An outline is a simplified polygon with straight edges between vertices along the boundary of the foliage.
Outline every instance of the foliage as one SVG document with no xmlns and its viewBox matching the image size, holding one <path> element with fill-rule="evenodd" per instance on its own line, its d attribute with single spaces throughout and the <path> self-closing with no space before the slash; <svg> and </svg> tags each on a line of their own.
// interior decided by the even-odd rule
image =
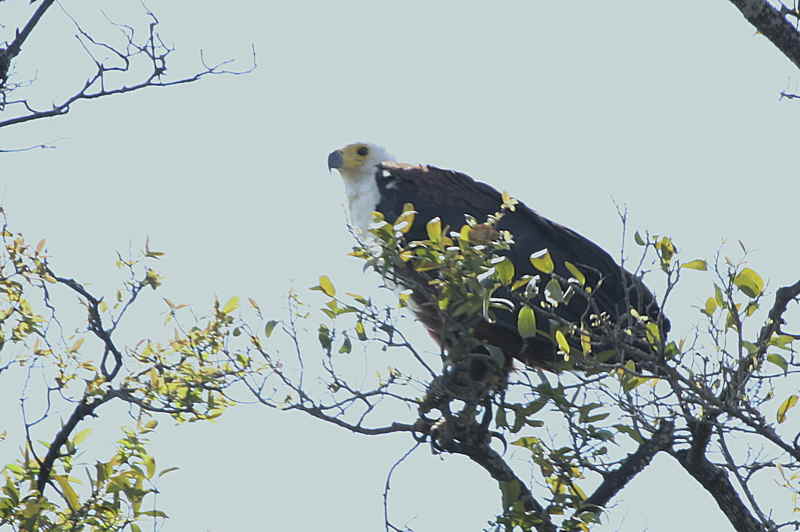
<svg viewBox="0 0 800 532">
<path fill-rule="evenodd" d="M 242 355 L 233 360 L 224 343 L 235 333 L 232 314 L 236 307 L 235 298 L 223 305 L 216 301 L 210 316 L 198 319 L 189 329 L 179 325 L 172 339 L 161 342 L 145 339 L 134 348 L 124 349 L 117 345 L 116 334 L 120 324 L 144 291 L 158 290 L 163 280 L 152 265 L 163 253 L 150 250 L 148 245 L 138 258 L 118 258 L 117 266 L 126 277 L 109 305 L 104 298 L 94 296 L 79 282 L 61 276 L 52 268 L 44 240 L 31 246 L 22 235 L 10 232 L 4 224 L 1 236 L 4 245 L 0 262 L 0 336 L 6 340 L 1 352 L 16 352 L 2 368 L 4 372 L 17 368 L 40 373 L 48 381 L 45 411 L 34 420 L 24 411 L 24 443 L 19 460 L 3 468 L 4 483 L 0 500 L 0 525 L 10 525 L 20 530 L 140 530 L 141 520 L 166 517 L 160 510 L 143 510 L 146 498 L 155 491 L 153 481 L 175 468 L 167 468 L 156 473 L 156 459 L 146 451 L 149 435 L 157 429 L 157 416 L 169 416 L 178 422 L 211 420 L 219 416 L 232 404 L 225 391 L 251 371 L 251 362 Z M 79 428 L 117 401 L 126 404 L 136 412 L 137 424 L 122 428 L 123 435 L 111 457 L 97 458 L 91 467 L 77 460 L 90 439 L 91 428 Z M 36 433 L 54 408 L 69 408 L 72 414 L 48 441 L 37 441 Z M 86 315 L 83 330 L 71 336 L 64 335 L 61 315 Z M 68 307 L 63 296 L 77 294 L 82 311 Z M 169 323 L 183 306 L 167 301 Z M 84 473 L 88 486 L 78 479 Z"/>
<path fill-rule="evenodd" d="M 497 530 L 588 530 L 602 518 L 610 501 L 660 453 L 668 454 L 710 492 L 738 530 L 765 530 L 793 524 L 773 522 L 775 501 L 760 497 L 753 478 L 773 474 L 797 509 L 799 452 L 787 420 L 792 418 L 798 395 L 780 383 L 798 372 L 793 335 L 783 329 L 785 308 L 800 294 L 800 283 L 778 289 L 766 319 L 758 311 L 768 295 L 766 281 L 746 260 L 718 256 L 711 264 L 699 259 L 681 262 L 676 244 L 666 236 L 637 235 L 635 240 L 666 281 L 662 305 L 678 285 L 683 272 L 712 276 L 709 295 L 700 298 L 699 313 L 706 332 L 693 338 L 664 338 L 648 319 L 637 315 L 620 327 L 563 322 L 549 331 L 540 326 L 543 320 L 558 320 L 557 307 L 576 293 L 590 298 L 594 289 L 577 266 L 567 265 L 571 280 L 556 276 L 553 258 L 543 251 L 530 259 L 541 275 L 519 277 L 503 253 L 514 245 L 513 235 L 494 229 L 510 202 L 493 217 L 452 231 L 437 220 L 416 220 L 412 205 L 393 223 L 377 218 L 370 237 L 351 253 L 399 292 L 396 305 L 383 306 L 371 298 L 344 291 L 324 274 L 314 288 L 324 300 L 319 315 L 295 293 L 290 294 L 287 319 L 264 316 L 255 299 L 215 301 L 207 316 L 195 316 L 185 305 L 166 300 L 166 323 L 175 333 L 161 340 L 149 335 L 130 348 L 118 346 L 118 327 L 143 294 L 161 290 L 164 279 L 155 267 L 163 254 L 146 244 L 138 257 L 116 259 L 124 282 L 111 298 L 98 297 L 77 281 L 60 275 L 52 265 L 44 240 L 35 245 L 4 227 L 0 282 L 0 334 L 5 363 L 0 372 L 37 371 L 48 380 L 47 407 L 34 420 L 24 409 L 24 445 L 17 461 L 4 467 L 0 522 L 20 530 L 140 530 L 144 520 L 165 518 L 166 514 L 148 503 L 160 476 L 176 468 L 159 469 L 147 448 L 163 415 L 180 422 L 204 422 L 222 415 L 244 391 L 269 408 L 300 411 L 353 432 L 373 436 L 404 431 L 436 453 L 462 454 L 479 465 L 498 483 L 503 511 L 491 525 Z M 520 337 L 548 336 L 564 357 L 558 366 L 507 371 L 502 354 L 488 349 L 484 374 L 471 373 L 477 339 L 469 331 L 502 312 L 513 312 Z M 101 415 L 114 403 L 129 405 L 137 422 L 124 428 L 113 453 L 92 458 L 89 418 Z M 399 325 L 408 306 L 436 313 L 442 328 L 434 332 L 450 349 L 437 353 L 420 352 Z M 507 444 L 528 453 L 539 474 L 531 486 L 515 473 L 497 446 Z M 59 402 L 73 411 L 62 427 L 40 444 L 48 429 L 42 421 Z M 77 295 L 85 321 L 75 334 L 67 336 L 61 317 L 76 313 L 66 302 L 67 295 Z M 413 223 L 425 223 L 427 238 L 416 243 L 404 240 Z M 360 379 L 365 363 L 376 371 L 374 381 Z M 313 330 L 319 347 L 308 346 L 302 330 Z M 609 357 L 598 346 L 610 346 L 623 356 Z M 545 425 L 564 429 L 542 431 Z"/>
</svg>

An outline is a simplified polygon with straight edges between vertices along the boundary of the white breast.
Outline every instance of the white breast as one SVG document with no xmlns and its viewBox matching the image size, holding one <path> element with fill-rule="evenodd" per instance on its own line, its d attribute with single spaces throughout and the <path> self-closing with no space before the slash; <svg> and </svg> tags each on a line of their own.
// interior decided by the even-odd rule
<svg viewBox="0 0 800 532">
<path fill-rule="evenodd" d="M 364 235 L 368 235 L 368 228 L 373 220 L 372 214 L 375 210 L 380 200 L 380 193 L 373 174 L 353 179 L 345 179 L 345 190 L 348 202 L 351 224 Z"/>
</svg>

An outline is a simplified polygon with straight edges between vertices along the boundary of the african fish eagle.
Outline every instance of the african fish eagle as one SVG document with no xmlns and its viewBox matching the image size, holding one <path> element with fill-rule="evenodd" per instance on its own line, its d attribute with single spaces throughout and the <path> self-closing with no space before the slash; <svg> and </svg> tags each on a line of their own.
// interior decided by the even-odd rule
<svg viewBox="0 0 800 532">
<path fill-rule="evenodd" d="M 402 214 L 406 203 L 414 204 L 417 220 L 405 237 L 408 242 L 427 239 L 425 223 L 437 216 L 443 225 L 457 231 L 465 224 L 467 215 L 481 222 L 500 210 L 503 199 L 497 190 L 462 173 L 426 165 L 399 164 L 383 147 L 361 141 L 333 151 L 328 158 L 329 169 L 337 169 L 344 181 L 351 222 L 357 231 L 366 236 L 375 211 L 382 213 L 387 221 L 392 221 Z M 638 277 L 624 269 L 601 247 L 574 231 L 546 218 L 519 202 L 513 212 L 506 212 L 497 225 L 497 230 L 508 230 L 513 236 L 514 244 L 505 254 L 513 262 L 517 275 L 542 275 L 530 262 L 531 254 L 547 249 L 555 266 L 554 273 L 567 280 L 572 274 L 563 263 L 567 260 L 585 274 L 587 286 L 593 287 L 591 309 L 594 316 L 603 315 L 612 323 L 630 318 L 632 309 L 658 325 L 663 336 L 669 329 L 669 321 L 663 317 L 654 297 Z M 492 323 L 485 320 L 472 329 L 472 334 L 484 344 L 499 348 L 505 356 L 507 367 L 514 358 L 529 366 L 551 369 L 564 358 L 551 334 L 524 339 L 519 334 L 515 313 L 501 312 Z M 570 323 L 587 322 L 589 303 L 585 297 L 573 297 L 568 303 L 557 306 L 552 312 Z M 438 342 L 434 313 L 427 313 L 417 308 L 415 312 Z M 542 301 L 545 297 L 543 289 L 537 296 Z M 543 274 L 542 286 L 548 281 L 548 276 Z M 546 317 L 536 323 L 548 322 Z"/>
</svg>

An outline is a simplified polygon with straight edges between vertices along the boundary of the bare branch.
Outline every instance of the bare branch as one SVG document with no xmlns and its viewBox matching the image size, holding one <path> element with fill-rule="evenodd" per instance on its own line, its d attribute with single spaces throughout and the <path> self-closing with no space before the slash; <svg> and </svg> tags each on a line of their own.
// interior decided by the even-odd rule
<svg viewBox="0 0 800 532">
<path fill-rule="evenodd" d="M 167 59 L 175 50 L 164 42 L 157 30 L 159 22 L 155 15 L 148 11 L 149 22 L 146 35 L 138 39 L 133 27 L 114 23 L 121 31 L 126 42 L 123 48 L 95 39 L 73 19 L 79 42 L 96 67 L 95 72 L 88 77 L 81 88 L 61 102 L 46 109 L 37 108 L 26 100 L 5 100 L 5 93 L 0 100 L 0 111 L 20 107 L 24 112 L 0 122 L 0 128 L 19 124 L 35 120 L 64 115 L 70 111 L 73 103 L 132 92 L 151 87 L 167 87 L 195 82 L 208 76 L 231 75 L 237 76 L 252 72 L 256 67 L 255 50 L 252 46 L 252 65 L 240 70 L 226 68 L 234 61 L 230 59 L 208 64 L 202 49 L 200 55 L 201 70 L 193 75 L 166 81 Z M 126 85 L 112 76 L 133 72 L 137 57 L 145 58 L 148 65 L 140 81 L 131 85 Z M 111 53 L 111 59 L 98 59 L 92 52 L 92 47 Z M 12 47 L 5 51 L 0 50 L 0 68 L 3 58 L 9 57 Z M 0 92 L 3 88 L 4 78 L 0 77 Z M 41 5 L 39 11 L 46 5 L 52 4 L 52 0 Z"/>
</svg>

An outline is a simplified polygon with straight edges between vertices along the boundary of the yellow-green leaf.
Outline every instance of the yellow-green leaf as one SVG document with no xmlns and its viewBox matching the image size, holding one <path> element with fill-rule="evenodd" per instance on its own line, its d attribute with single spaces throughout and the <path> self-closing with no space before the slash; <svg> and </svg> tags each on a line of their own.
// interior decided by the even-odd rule
<svg viewBox="0 0 800 532">
<path fill-rule="evenodd" d="M 555 338 L 559 348 L 559 350 L 566 354 L 570 353 L 569 352 L 570 348 L 565 336 L 561 330 L 556 330 L 555 334 Z"/>
<path fill-rule="evenodd" d="M 523 437 L 511 442 L 511 445 L 523 447 L 532 451 L 539 449 L 540 440 L 535 437 Z"/>
<path fill-rule="evenodd" d="M 519 333 L 522 338 L 528 338 L 536 335 L 536 323 L 535 314 L 532 308 L 526 305 L 521 308 L 518 315 L 518 322 L 517 324 Z"/>
<path fill-rule="evenodd" d="M 156 465 L 154 457 L 150 455 L 146 455 L 144 458 L 145 465 L 147 473 L 147 477 L 148 479 L 152 478 L 155 473 Z"/>
<path fill-rule="evenodd" d="M 537 270 L 548 274 L 554 272 L 554 264 L 547 248 L 543 249 L 530 255 L 530 262 Z"/>
<path fill-rule="evenodd" d="M 585 334 L 581 334 L 580 336 L 582 352 L 587 355 L 591 353 L 592 349 L 591 338 Z"/>
<path fill-rule="evenodd" d="M 80 505 L 78 495 L 72 487 L 67 476 L 60 475 L 52 476 L 58 483 L 61 488 L 61 490 L 69 505 L 72 510 L 78 509 Z"/>
<path fill-rule="evenodd" d="M 580 286 L 584 286 L 586 281 L 585 275 L 573 264 L 569 261 L 565 261 L 564 264 L 567 269 L 570 273 L 578 282 Z"/>
<path fill-rule="evenodd" d="M 436 242 L 440 242 L 442 235 L 442 226 L 441 221 L 439 217 L 436 217 L 428 221 L 426 225 L 426 229 L 428 237 L 431 241 Z"/>
<path fill-rule="evenodd" d="M 399 231 L 404 234 L 408 233 L 412 227 L 417 213 L 414 209 L 413 203 L 405 203 L 404 205 L 402 214 L 397 218 L 393 226 L 396 231 Z"/>
<path fill-rule="evenodd" d="M 714 296 L 715 300 L 720 307 L 724 307 L 725 306 L 725 302 L 722 291 L 721 291 L 720 287 L 715 284 L 715 294 Z"/>
<path fill-rule="evenodd" d="M 750 297 L 753 298 L 759 297 L 763 292 L 765 284 L 760 275 L 750 268 L 743 268 L 742 271 L 737 274 L 733 281 L 735 285 L 743 292 Z"/>
<path fill-rule="evenodd" d="M 665 236 L 658 240 L 655 245 L 657 251 L 658 251 L 663 265 L 668 265 L 675 254 L 677 250 L 671 238 Z"/>
<path fill-rule="evenodd" d="M 520 202 L 512 197 L 505 191 L 501 193 L 502 201 L 501 209 L 508 210 L 512 212 L 516 211 L 516 205 Z"/>
<path fill-rule="evenodd" d="M 789 344 L 795 339 L 791 336 L 787 335 L 775 335 L 770 339 L 769 344 L 782 349 L 789 349 Z"/>
<path fill-rule="evenodd" d="M 80 338 L 68 349 L 68 353 L 76 353 L 80 348 L 84 342 L 86 338 Z"/>
<path fill-rule="evenodd" d="M 782 423 L 785 421 L 788 410 L 795 406 L 798 401 L 798 395 L 792 394 L 781 404 L 777 411 L 777 419 L 778 423 Z"/>
<path fill-rule="evenodd" d="M 785 358 L 779 354 L 775 353 L 767 354 L 767 360 L 775 365 L 779 366 L 785 373 L 788 369 L 788 364 Z"/>
<path fill-rule="evenodd" d="M 508 285 L 513 281 L 515 273 L 515 268 L 513 263 L 507 257 L 503 260 L 494 265 L 495 270 L 497 278 L 504 285 Z"/>
<path fill-rule="evenodd" d="M 239 297 L 235 296 L 229 299 L 226 303 L 222 309 L 222 313 L 228 314 L 236 310 L 239 306 Z"/>
<path fill-rule="evenodd" d="M 355 326 L 355 331 L 359 339 L 359 340 L 363 341 L 367 339 L 364 323 L 362 321 L 358 321 Z"/>
<path fill-rule="evenodd" d="M 93 431 L 90 427 L 77 433 L 72 441 L 75 446 L 80 445 L 89 435 Z"/>
<path fill-rule="evenodd" d="M 319 285 L 321 289 L 324 294 L 330 297 L 335 297 L 336 293 L 335 287 L 330 279 L 327 275 L 322 275 L 319 279 Z"/>
<path fill-rule="evenodd" d="M 705 260 L 700 259 L 696 259 L 688 262 L 681 265 L 681 268 L 691 269 L 703 271 L 707 271 L 707 264 Z"/>
<path fill-rule="evenodd" d="M 709 297 L 706 301 L 703 311 L 707 316 L 712 316 L 718 307 L 717 300 L 713 297 Z"/>
</svg>

